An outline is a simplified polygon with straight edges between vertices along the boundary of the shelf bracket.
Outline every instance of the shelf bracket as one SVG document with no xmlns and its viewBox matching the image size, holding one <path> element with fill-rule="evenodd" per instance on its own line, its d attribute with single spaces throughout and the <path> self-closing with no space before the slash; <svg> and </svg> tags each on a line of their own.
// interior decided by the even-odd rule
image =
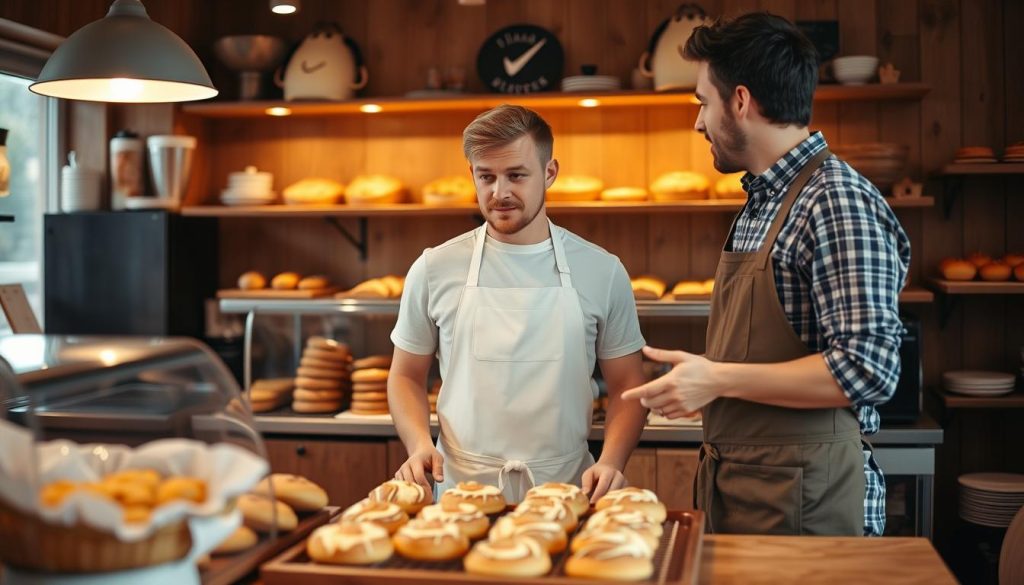
<svg viewBox="0 0 1024 585">
<path fill-rule="evenodd" d="M 943 183 L 943 212 L 945 220 L 949 220 L 957 198 L 960 194 L 962 190 L 962 177 L 958 176 L 946 177 Z"/>
<path fill-rule="evenodd" d="M 369 244 L 368 235 L 368 221 L 366 217 L 362 217 L 358 218 L 359 226 L 359 235 L 357 239 L 336 217 L 327 216 L 323 219 L 339 233 L 359 252 L 360 260 L 364 262 L 368 259 L 368 248 Z"/>
<path fill-rule="evenodd" d="M 940 322 L 939 320 L 940 328 L 944 330 L 953 312 L 959 304 L 961 299 L 959 296 L 939 293 L 938 295 L 940 306 Z"/>
</svg>

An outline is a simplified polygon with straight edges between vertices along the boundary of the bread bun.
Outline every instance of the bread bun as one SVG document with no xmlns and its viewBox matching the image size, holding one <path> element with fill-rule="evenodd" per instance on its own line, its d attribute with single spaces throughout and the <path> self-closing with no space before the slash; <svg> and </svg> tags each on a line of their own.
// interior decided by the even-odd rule
<svg viewBox="0 0 1024 585">
<path fill-rule="evenodd" d="M 729 174 L 724 176 L 717 181 L 712 192 L 712 198 L 719 199 L 742 199 L 747 197 L 741 179 L 747 173 L 743 172 Z"/>
<path fill-rule="evenodd" d="M 463 556 L 469 548 L 469 540 L 455 525 L 442 522 L 438 520 L 427 520 L 415 519 L 401 527 L 393 538 L 395 549 L 403 556 L 414 560 L 431 561 L 441 561 L 452 560 Z"/>
<path fill-rule="evenodd" d="M 639 187 L 617 187 L 603 190 L 600 195 L 601 200 L 612 202 L 622 202 L 645 201 L 648 199 L 648 193 L 646 189 Z"/>
<path fill-rule="evenodd" d="M 342 521 L 363 522 L 371 522 L 379 525 L 386 529 L 389 534 L 393 534 L 403 525 L 409 521 L 408 514 L 396 504 L 389 502 L 383 502 L 375 501 L 365 498 L 345 510 L 341 515 Z"/>
<path fill-rule="evenodd" d="M 176 500 L 184 500 L 196 503 L 203 503 L 206 499 L 206 482 L 198 478 L 182 476 L 174 476 L 166 479 L 157 486 L 155 500 L 157 505 Z"/>
<path fill-rule="evenodd" d="M 424 507 L 432 502 L 432 494 L 421 485 L 403 480 L 393 479 L 382 483 L 368 494 L 369 499 L 375 501 L 391 502 L 396 504 L 408 514 L 416 514 Z"/>
<path fill-rule="evenodd" d="M 1001 260 L 1012 268 L 1015 268 L 1019 265 L 1024 264 L 1024 254 L 1008 253 L 1007 252 Z"/>
<path fill-rule="evenodd" d="M 595 508 L 599 511 L 612 506 L 618 505 L 628 509 L 638 510 L 650 517 L 652 521 L 659 523 L 665 522 L 667 515 L 666 507 L 658 499 L 654 491 L 636 487 L 627 487 L 608 492 L 597 501 Z"/>
<path fill-rule="evenodd" d="M 953 281 L 968 281 L 974 279 L 977 273 L 977 269 L 973 263 L 965 260 L 955 260 L 946 264 L 942 270 L 942 274 L 945 279 Z"/>
<path fill-rule="evenodd" d="M 231 534 L 215 548 L 210 553 L 216 555 L 231 554 L 246 550 L 256 545 L 258 541 L 258 535 L 248 527 L 241 525 Z"/>
<path fill-rule="evenodd" d="M 712 294 L 714 290 L 715 284 L 715 278 L 706 279 L 703 283 L 703 288 L 707 294 Z"/>
<path fill-rule="evenodd" d="M 294 272 L 282 272 L 273 277 L 271 284 L 272 288 L 276 290 L 292 290 L 296 288 L 301 279 L 300 275 Z"/>
<path fill-rule="evenodd" d="M 330 283 L 326 276 L 318 275 L 308 276 L 303 278 L 298 282 L 297 287 L 300 290 L 320 290 L 328 287 Z"/>
<path fill-rule="evenodd" d="M 402 295 L 404 287 L 404 277 L 393 275 L 385 275 L 379 279 L 388 289 L 389 298 L 400 298 Z"/>
<path fill-rule="evenodd" d="M 567 503 L 574 512 L 579 516 L 586 514 L 589 510 L 590 505 L 589 500 L 579 487 L 571 484 L 563 483 L 548 482 L 541 485 L 531 488 L 527 493 L 526 497 L 532 497 L 536 496 L 557 498 Z"/>
<path fill-rule="evenodd" d="M 662 524 L 654 521 L 641 510 L 618 506 L 611 506 L 595 512 L 588 520 L 572 545 L 572 551 L 576 552 L 582 542 L 580 537 L 598 530 L 615 530 L 623 528 L 632 530 L 640 534 L 653 550 L 657 549 L 664 530 Z"/>
<path fill-rule="evenodd" d="M 676 171 L 661 175 L 651 184 L 650 191 L 654 201 L 674 201 L 707 199 L 709 183 L 705 176 L 695 172 L 687 171 Z"/>
<path fill-rule="evenodd" d="M 489 540 L 497 540 L 514 537 L 528 537 L 535 540 L 551 554 L 556 554 L 565 550 L 568 544 L 568 537 L 561 524 L 557 522 L 546 520 L 541 515 L 530 513 L 525 513 L 514 516 L 507 515 L 500 518 L 496 521 L 488 536 Z"/>
<path fill-rule="evenodd" d="M 243 523 L 250 528 L 261 533 L 269 533 L 275 526 L 278 531 L 288 532 L 295 529 L 298 523 L 297 517 L 292 509 L 287 504 L 259 495 L 246 493 L 239 496 L 237 500 L 237 506 L 243 517 Z"/>
<path fill-rule="evenodd" d="M 384 299 L 391 298 L 391 290 L 383 280 L 375 278 L 360 283 L 351 289 L 336 295 L 339 298 L 366 299 Z"/>
<path fill-rule="evenodd" d="M 663 280 L 651 275 L 644 275 L 631 279 L 631 284 L 635 300 L 658 300 L 663 296 L 667 285 Z"/>
<path fill-rule="evenodd" d="M 1012 273 L 1012 269 L 1009 265 L 999 261 L 995 261 L 981 267 L 979 271 L 980 278 L 985 281 L 999 282 L 1009 280 Z"/>
<path fill-rule="evenodd" d="M 463 175 L 448 177 L 440 178 L 430 182 L 425 185 L 422 192 L 424 205 L 451 205 L 476 203 L 476 189 L 473 181 Z"/>
<path fill-rule="evenodd" d="M 438 504 L 428 505 L 421 510 L 417 517 L 424 520 L 436 520 L 455 525 L 469 540 L 475 540 L 485 536 L 491 524 L 488 519 L 480 509 L 471 504 L 447 501 Z"/>
<path fill-rule="evenodd" d="M 328 497 L 326 492 L 322 487 L 302 476 L 282 473 L 274 473 L 260 481 L 253 489 L 252 493 L 274 498 L 288 505 L 298 511 L 312 512 L 320 509 L 328 505 Z M 271 493 L 271 483 L 273 488 L 273 493 Z"/>
<path fill-rule="evenodd" d="M 316 177 L 309 177 L 292 184 L 283 190 L 283 198 L 286 204 L 299 205 L 328 205 L 337 203 L 343 197 L 345 190 L 345 185 L 331 179 Z"/>
<path fill-rule="evenodd" d="M 467 573 L 521 578 L 530 577 L 537 577 L 547 574 L 551 569 L 550 555 L 534 539 L 523 537 L 512 537 L 490 541 L 482 541 L 476 544 L 464 559 L 464 568 Z"/>
<path fill-rule="evenodd" d="M 372 205 L 401 203 L 404 199 L 405 191 L 405 186 L 400 180 L 394 177 L 385 175 L 360 175 L 353 179 L 345 191 L 346 202 L 353 205 Z"/>
<path fill-rule="evenodd" d="M 478 508 L 485 514 L 495 514 L 505 510 L 506 502 L 502 493 L 497 487 L 486 485 L 473 481 L 468 482 L 458 482 L 455 487 L 449 489 L 442 494 L 440 500 L 441 504 L 454 503 L 466 503 Z"/>
<path fill-rule="evenodd" d="M 239 276 L 238 281 L 238 287 L 243 290 L 260 290 L 265 288 L 267 284 L 266 278 L 262 273 L 255 271 L 248 271 Z"/>
<path fill-rule="evenodd" d="M 672 292 L 673 296 L 698 295 L 705 295 L 710 293 L 705 286 L 704 282 L 696 281 L 680 281 L 673 287 Z"/>
<path fill-rule="evenodd" d="M 566 502 L 555 498 L 534 496 L 526 498 L 507 516 L 513 517 L 528 514 L 538 515 L 546 520 L 559 523 L 568 534 L 577 528 L 579 521 L 578 516 Z"/>
<path fill-rule="evenodd" d="M 954 257 L 945 257 L 940 261 L 938 266 L 940 273 L 944 273 L 946 267 L 953 263 L 962 261 L 961 259 Z"/>
<path fill-rule="evenodd" d="M 384 561 L 392 556 L 394 549 L 387 530 L 373 523 L 358 523 L 343 521 L 319 527 L 313 531 L 306 543 L 307 552 L 312 560 L 322 563 L 349 565 L 367 565 Z"/>
<path fill-rule="evenodd" d="M 1019 281 L 1024 282 L 1024 264 L 1020 264 L 1013 269 L 1013 273 L 1016 280 Z"/>
<path fill-rule="evenodd" d="M 648 579 L 653 573 L 653 551 L 640 535 L 629 529 L 596 531 L 588 535 L 577 546 L 577 551 L 566 561 L 565 570 L 567 575 L 594 579 L 634 581 Z"/>
<path fill-rule="evenodd" d="M 968 255 L 967 260 L 979 268 L 991 262 L 992 258 L 988 255 L 977 251 Z"/>
<path fill-rule="evenodd" d="M 601 192 L 604 188 L 603 182 L 599 178 L 583 175 L 559 175 L 553 185 L 546 190 L 546 201 L 593 201 L 599 199 Z"/>
</svg>

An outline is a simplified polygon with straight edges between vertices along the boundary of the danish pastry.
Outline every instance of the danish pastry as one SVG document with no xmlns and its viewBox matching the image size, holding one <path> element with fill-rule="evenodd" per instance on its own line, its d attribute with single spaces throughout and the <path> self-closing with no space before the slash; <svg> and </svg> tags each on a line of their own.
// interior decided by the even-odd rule
<svg viewBox="0 0 1024 585">
<path fill-rule="evenodd" d="M 579 516 L 584 515 L 589 509 L 589 500 L 579 487 L 571 484 L 548 482 L 530 489 L 527 493 L 527 498 L 534 496 L 551 497 L 559 499 L 567 503 L 574 512 Z"/>
<path fill-rule="evenodd" d="M 459 482 L 456 486 L 445 491 L 440 500 L 442 504 L 449 503 L 466 503 L 475 506 L 485 514 L 495 514 L 504 510 L 506 506 L 506 501 L 501 491 L 496 487 L 472 481 L 467 482 Z"/>
<path fill-rule="evenodd" d="M 393 537 L 394 547 L 401 555 L 414 560 L 433 561 L 452 560 L 463 556 L 469 548 L 469 540 L 459 529 L 456 525 L 443 522 L 439 520 L 429 520 L 415 519 L 402 526 Z"/>
<path fill-rule="evenodd" d="M 551 570 L 550 556 L 539 543 L 528 537 L 512 537 L 495 540 L 478 542 L 464 559 L 464 568 L 468 573 L 509 577 L 534 577 L 544 575 Z"/>
<path fill-rule="evenodd" d="M 409 515 L 396 504 L 389 502 L 374 501 L 366 498 L 347 508 L 341 515 L 341 520 L 356 522 L 371 522 L 379 525 L 386 529 L 389 534 L 393 534 L 403 525 L 409 521 Z"/>
<path fill-rule="evenodd" d="M 595 508 L 599 511 L 615 505 L 619 505 L 626 508 L 639 510 L 649 517 L 654 522 L 661 523 L 665 521 L 667 516 L 666 507 L 658 499 L 654 491 L 636 487 L 627 487 L 608 492 L 597 501 Z"/>
<path fill-rule="evenodd" d="M 448 501 L 437 504 L 429 505 L 421 510 L 417 517 L 426 520 L 436 520 L 456 525 L 464 535 L 471 540 L 479 539 L 487 533 L 490 525 L 488 519 L 480 509 L 470 504 Z"/>
<path fill-rule="evenodd" d="M 432 495 L 422 485 L 398 479 L 393 479 L 385 482 L 377 487 L 368 494 L 368 498 L 373 501 L 391 502 L 396 504 L 408 514 L 415 514 L 432 502 Z"/>
<path fill-rule="evenodd" d="M 354 565 L 366 565 L 381 562 L 391 557 L 394 551 L 394 547 L 386 529 L 374 523 L 367 522 L 361 523 L 341 521 L 316 528 L 308 539 L 306 548 L 310 558 L 317 562 L 333 564 Z"/>
</svg>

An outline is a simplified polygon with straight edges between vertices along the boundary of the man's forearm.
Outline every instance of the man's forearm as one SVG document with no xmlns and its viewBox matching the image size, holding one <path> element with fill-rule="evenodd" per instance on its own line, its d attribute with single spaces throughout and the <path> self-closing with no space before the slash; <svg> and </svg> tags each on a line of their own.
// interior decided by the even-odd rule
<svg viewBox="0 0 1024 585">
<path fill-rule="evenodd" d="M 604 439 L 600 460 L 623 470 L 632 452 L 638 443 L 646 421 L 647 409 L 640 405 L 638 401 L 623 401 L 619 396 L 621 391 L 614 394 L 609 393 L 609 405 L 606 415 Z"/>
<path fill-rule="evenodd" d="M 420 384 L 407 377 L 398 375 L 391 375 L 388 381 L 388 401 L 390 411 L 400 438 L 409 453 L 413 453 L 422 448 L 433 444 L 429 428 L 429 405 L 425 388 Z"/>
<path fill-rule="evenodd" d="M 716 386 L 720 389 L 720 396 L 741 399 L 771 405 L 790 408 L 833 408 L 850 407 L 850 401 L 837 383 L 821 354 L 814 354 L 786 362 L 761 364 L 753 363 L 715 363 L 713 374 Z"/>
</svg>

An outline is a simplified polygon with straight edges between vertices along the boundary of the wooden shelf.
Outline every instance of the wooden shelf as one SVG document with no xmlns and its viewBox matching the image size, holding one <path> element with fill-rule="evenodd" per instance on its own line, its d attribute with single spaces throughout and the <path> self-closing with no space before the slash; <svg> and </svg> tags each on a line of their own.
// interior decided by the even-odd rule
<svg viewBox="0 0 1024 585">
<path fill-rule="evenodd" d="M 237 218 L 281 217 L 303 218 L 308 217 L 406 217 L 454 216 L 478 214 L 480 209 L 475 205 L 442 206 L 418 204 L 392 204 L 375 206 L 330 205 L 324 206 L 281 205 L 251 206 L 234 206 L 208 205 L 182 207 L 181 214 L 187 216 Z M 672 202 L 635 202 L 613 203 L 600 201 L 580 202 L 547 202 L 548 213 L 555 215 L 562 213 L 584 214 L 615 213 L 675 213 L 734 212 L 740 210 L 745 203 L 744 199 L 711 199 L 707 200 Z M 929 207 L 934 205 L 934 197 L 898 199 L 885 198 L 893 208 Z"/>
<path fill-rule="evenodd" d="M 921 287 L 913 286 L 908 286 L 901 291 L 899 295 L 899 302 L 906 304 L 919 304 L 930 303 L 934 301 L 934 293 L 931 291 Z"/>
<path fill-rule="evenodd" d="M 1012 281 L 1004 282 L 969 281 L 952 281 L 936 278 L 931 278 L 930 283 L 931 287 L 945 294 L 954 295 L 990 295 L 1013 294 L 1024 294 L 1024 282 L 1016 282 Z"/>
<path fill-rule="evenodd" d="M 955 394 L 942 389 L 933 388 L 933 392 L 941 399 L 945 407 L 950 409 L 965 408 L 990 409 L 1024 408 L 1024 391 L 1018 390 L 1006 395 L 991 397 L 978 397 Z"/>
<path fill-rule="evenodd" d="M 551 92 L 534 95 L 468 94 L 455 97 L 423 98 L 382 97 L 332 102 L 290 102 L 282 101 L 208 102 L 183 105 L 182 112 L 210 118 L 240 118 L 268 116 L 267 109 L 276 107 L 289 109 L 294 116 L 323 116 L 361 114 L 364 106 L 379 106 L 382 113 L 421 113 L 455 111 L 481 111 L 509 102 L 539 109 L 568 109 L 582 107 L 579 101 L 585 98 L 599 100 L 599 107 L 685 105 L 697 106 L 693 92 L 618 91 L 593 93 L 577 92 Z M 896 84 L 871 84 L 859 86 L 826 85 L 819 87 L 815 94 L 815 101 L 871 101 L 920 99 L 930 90 L 929 86 L 919 83 L 900 83 Z"/>
<path fill-rule="evenodd" d="M 952 163 L 945 166 L 942 170 L 942 175 L 1009 175 L 1024 174 L 1024 163 L 1008 163 L 998 162 L 996 163 Z"/>
</svg>

